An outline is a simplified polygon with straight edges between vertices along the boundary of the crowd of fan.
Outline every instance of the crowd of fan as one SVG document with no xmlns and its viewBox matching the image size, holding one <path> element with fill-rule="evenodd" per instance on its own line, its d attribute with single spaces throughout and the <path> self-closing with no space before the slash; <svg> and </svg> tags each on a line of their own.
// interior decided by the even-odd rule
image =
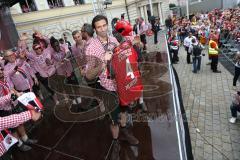
<svg viewBox="0 0 240 160">
<path fill-rule="evenodd" d="M 238 46 L 239 48 L 240 38 L 240 20 L 240 8 L 232 8 L 230 9 L 225 9 L 223 10 L 215 9 L 210 12 L 202 14 L 200 13 L 194 15 L 189 19 L 182 17 L 177 18 L 177 17 L 170 18 L 167 20 L 168 24 L 168 25 L 171 29 L 169 33 L 169 37 L 173 37 L 169 40 L 176 39 L 178 39 L 183 45 L 184 39 L 190 34 L 188 33 L 192 33 L 201 44 L 204 45 L 208 44 L 208 43 L 210 39 L 211 38 L 218 43 L 220 47 L 224 47 L 226 46 L 230 48 L 232 48 Z M 227 45 L 230 39 L 233 43 L 229 45 Z M 224 50 L 223 48 L 223 51 L 229 52 L 229 50 Z M 234 56 L 237 51 L 233 50 L 235 51 L 233 54 Z"/>
<path fill-rule="evenodd" d="M 78 84 L 78 80 L 74 71 L 74 66 L 78 66 L 79 72 L 87 81 L 91 82 L 95 81 L 93 86 L 90 82 L 89 86 L 116 94 L 116 81 L 108 78 L 106 66 L 112 55 L 113 49 L 121 41 L 116 33 L 116 38 L 108 35 L 108 21 L 106 17 L 98 14 L 93 20 L 91 24 L 85 23 L 80 30 L 72 31 L 72 37 L 75 43 L 71 44 L 67 39 L 65 34 L 63 39 L 58 40 L 53 37 L 47 37 L 43 35 L 38 31 L 34 31 L 32 37 L 33 39 L 31 47 L 28 47 L 27 42 L 29 38 L 25 32 L 20 37 L 17 48 L 14 51 L 10 49 L 4 51 L 0 61 L 0 95 L 2 99 L 0 101 L 0 111 L 1 131 L 9 127 L 14 136 L 18 141 L 17 145 L 21 151 L 27 151 L 31 149 L 31 144 L 37 143 L 37 140 L 31 139 L 27 136 L 23 123 L 31 119 L 38 120 L 42 114 L 33 110 L 28 110 L 20 104 L 16 102 L 16 98 L 22 95 L 23 93 L 34 92 L 38 98 L 42 101 L 46 99 L 39 87 L 40 84 L 45 87 L 57 106 L 59 103 L 58 96 L 49 86 L 48 79 L 55 75 L 65 76 L 67 84 Z M 133 135 L 126 126 L 126 120 L 121 120 L 126 118 L 126 109 L 120 113 L 113 113 L 118 116 L 111 116 L 113 122 L 110 126 L 114 142 L 114 151 L 111 155 L 112 159 L 119 156 L 119 152 L 120 146 L 118 140 L 118 132 L 122 133 L 124 139 L 132 145 L 137 145 L 139 142 Z M 126 39 L 130 39 L 138 53 L 143 49 L 146 49 L 146 33 L 148 29 L 147 25 L 142 18 L 138 19 L 134 30 L 136 34 L 133 33 L 129 22 L 125 21 L 123 16 L 121 18 L 123 28 L 119 28 L 118 32 L 124 35 L 124 29 L 128 29 L 124 26 L 126 23 L 131 32 L 126 31 Z M 86 110 L 80 105 L 82 97 L 74 98 L 65 96 L 65 98 L 72 101 L 72 108 L 77 107 L 79 111 Z M 6 149 L 1 140 L 0 147 L 0 155 L 7 156 Z M 142 96 L 138 102 L 141 109 L 145 111 Z M 155 23 L 158 28 L 159 23 Z M 93 35 L 96 30 L 96 36 Z M 95 58 L 90 57 L 97 57 L 100 61 Z M 141 37 L 142 45 L 139 37 Z"/>
<path fill-rule="evenodd" d="M 81 31 L 77 30 L 71 33 L 76 44 L 71 45 L 66 38 L 58 40 L 53 37 L 50 38 L 46 37 L 36 30 L 33 35 L 33 43 L 30 49 L 26 42 L 28 38 L 26 34 L 22 34 L 19 39 L 18 46 L 16 51 L 8 50 L 4 51 L 1 61 L 0 80 L 0 94 L 1 98 L 0 105 L 0 117 L 13 116 L 9 122 L 1 118 L 2 130 L 9 125 L 19 142 L 18 146 L 20 150 L 25 151 L 32 149 L 29 145 L 37 143 L 37 140 L 30 139 L 27 135 L 23 125 L 17 126 L 31 119 L 35 120 L 39 119 L 41 114 L 34 111 L 27 111 L 15 104 L 13 95 L 19 95 L 32 91 L 42 100 L 44 99 L 39 87 L 40 82 L 47 90 L 51 95 L 55 103 L 59 103 L 57 95 L 48 85 L 48 79 L 55 74 L 65 76 L 67 80 L 66 82 L 72 84 L 77 84 L 77 78 L 74 73 L 73 62 L 79 67 L 81 75 L 88 78 L 100 76 L 100 83 L 98 87 L 105 90 L 112 91 L 116 91 L 114 81 L 108 79 L 103 73 L 104 64 L 97 66 L 91 66 L 86 58 L 86 54 L 94 54 L 104 61 L 110 57 L 106 50 L 106 56 L 98 54 L 105 51 L 99 50 L 107 43 L 107 47 L 111 47 L 109 41 L 118 44 L 117 39 L 111 37 L 106 39 L 108 20 L 103 16 L 99 16 L 93 20 L 92 25 L 87 23 L 82 26 Z M 193 54 L 195 49 L 194 45 L 201 44 L 202 49 L 212 40 L 225 51 L 232 51 L 234 55 L 238 52 L 240 40 L 240 8 L 222 10 L 216 9 L 205 14 L 198 14 L 194 15 L 189 19 L 182 17 L 169 17 L 165 22 L 168 29 L 168 42 L 170 51 L 172 54 L 172 62 L 176 64 L 179 60 L 178 55 L 178 51 L 181 44 L 185 47 L 187 54 L 187 63 L 191 64 L 191 54 L 193 57 L 193 72 L 196 73 L 200 70 L 201 59 L 195 57 L 201 57 L 201 53 L 197 55 Z M 143 50 L 146 50 L 146 36 L 149 29 L 148 24 L 144 22 L 143 18 L 138 18 L 133 29 L 137 35 L 139 35 L 143 45 Z M 154 43 L 158 44 L 157 34 L 160 29 L 159 19 L 157 19 L 150 25 L 154 35 Z M 135 145 L 139 143 L 137 139 L 126 130 L 121 128 L 130 144 Z M 117 142 L 119 125 L 112 125 L 111 128 L 114 140 Z M 217 64 L 213 56 L 211 68 L 213 72 L 220 73 L 217 69 Z M 73 105 L 77 105 L 81 103 L 81 99 L 77 98 L 72 100 Z M 0 156 L 5 152 L 5 148 L 0 143 Z M 236 116 L 237 109 L 232 107 L 233 117 Z M 238 60 L 240 63 L 240 55 L 235 66 L 240 69 L 240 64 L 238 67 Z M 88 72 L 90 67 L 97 67 Z M 93 37 L 95 28 L 97 36 Z M 20 112 L 25 115 L 17 117 Z M 115 145 L 118 151 L 119 153 L 119 145 Z M 139 43 L 135 38 L 133 42 Z M 195 64 L 198 60 L 198 65 Z M 100 46 L 98 49 L 96 46 Z"/>
<path fill-rule="evenodd" d="M 201 56 L 204 56 L 204 54 L 195 54 L 199 51 L 193 49 L 198 45 L 201 46 L 202 50 L 205 48 L 209 56 L 209 64 L 211 64 L 211 69 L 216 73 L 221 73 L 221 71 L 217 70 L 217 66 L 219 54 L 227 59 L 230 64 L 235 65 L 235 72 L 233 80 L 233 88 L 235 91 L 237 81 L 240 75 L 240 9 L 238 6 L 237 8 L 223 9 L 215 9 L 209 12 L 205 13 L 200 13 L 192 15 L 190 19 L 183 17 L 169 17 L 165 22 L 169 30 L 168 35 L 168 43 L 172 58 L 172 63 L 178 63 L 179 60 L 178 55 L 179 47 L 182 45 L 186 48 L 187 62 L 189 64 L 193 63 L 193 73 L 197 73 L 200 69 L 201 63 Z M 231 123 L 235 123 L 237 119 L 237 112 L 240 112 L 240 92 L 238 91 L 234 96 L 233 101 L 230 107 L 231 112 L 232 116 L 229 121 Z M 211 56 L 210 52 L 216 54 L 213 56 Z M 192 63 L 191 60 L 191 55 L 192 57 Z"/>
</svg>

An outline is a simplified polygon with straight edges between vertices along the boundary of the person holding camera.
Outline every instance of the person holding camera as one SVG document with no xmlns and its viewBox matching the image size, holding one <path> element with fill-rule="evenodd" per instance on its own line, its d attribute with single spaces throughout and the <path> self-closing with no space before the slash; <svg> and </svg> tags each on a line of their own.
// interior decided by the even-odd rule
<svg viewBox="0 0 240 160">
<path fill-rule="evenodd" d="M 234 95 L 233 100 L 231 106 L 230 104 L 231 116 L 232 116 L 229 120 L 230 123 L 236 123 L 237 117 L 237 112 L 240 112 L 240 91 L 236 91 L 238 92 Z"/>
</svg>

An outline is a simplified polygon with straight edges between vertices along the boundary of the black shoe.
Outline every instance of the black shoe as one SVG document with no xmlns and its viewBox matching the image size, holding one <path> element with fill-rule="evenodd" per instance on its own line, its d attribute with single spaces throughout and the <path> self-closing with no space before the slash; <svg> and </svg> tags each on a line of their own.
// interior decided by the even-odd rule
<svg viewBox="0 0 240 160">
<path fill-rule="evenodd" d="M 27 151 L 31 150 L 33 148 L 27 145 L 23 144 L 22 145 L 18 147 L 20 151 L 26 152 Z"/>
<path fill-rule="evenodd" d="M 39 141 L 35 139 L 29 139 L 28 137 L 27 141 L 23 142 L 25 144 L 32 145 L 30 144 L 35 144 Z"/>
<path fill-rule="evenodd" d="M 138 145 L 139 143 L 138 139 L 129 131 L 129 128 L 124 127 L 120 127 L 119 138 L 119 140 L 123 141 L 127 141 L 130 145 Z"/>
<path fill-rule="evenodd" d="M 111 155 L 110 160 L 120 160 L 120 153 L 119 155 L 120 151 L 120 145 L 118 140 L 114 140 L 113 143 Z"/>
</svg>

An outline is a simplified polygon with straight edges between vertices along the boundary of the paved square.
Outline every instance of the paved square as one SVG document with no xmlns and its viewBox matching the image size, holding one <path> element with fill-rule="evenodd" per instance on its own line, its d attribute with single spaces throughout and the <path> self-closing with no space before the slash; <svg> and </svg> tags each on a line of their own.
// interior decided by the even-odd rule
<svg viewBox="0 0 240 160">
<path fill-rule="evenodd" d="M 196 74 L 192 73 L 192 65 L 186 63 L 186 52 L 182 46 L 179 51 L 179 56 L 180 60 L 178 64 L 173 64 L 178 74 L 182 91 L 184 105 L 189 123 L 193 155 L 196 160 L 240 160 L 240 116 L 236 124 L 231 124 L 227 121 L 231 116 L 229 107 L 230 107 L 232 96 L 235 92 L 232 88 L 232 83 L 233 77 L 219 62 L 218 67 L 223 73 L 213 73 L 210 69 L 210 65 L 206 65 L 208 62 L 208 57 L 204 56 L 202 59 L 202 63 L 200 72 Z M 197 127 L 200 131 L 200 133 L 196 132 Z M 239 81 L 237 85 L 240 90 Z"/>
</svg>

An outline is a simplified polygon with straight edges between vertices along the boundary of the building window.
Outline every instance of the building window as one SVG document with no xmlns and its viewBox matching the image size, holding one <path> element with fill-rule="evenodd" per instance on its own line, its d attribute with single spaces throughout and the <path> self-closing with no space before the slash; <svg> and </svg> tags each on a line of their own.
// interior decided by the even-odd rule
<svg viewBox="0 0 240 160">
<path fill-rule="evenodd" d="M 20 1 L 20 5 L 23 13 L 25 13 L 33 11 L 37 11 L 37 10 L 34 0 L 23 0 L 25 1 Z"/>
<path fill-rule="evenodd" d="M 84 0 L 74 0 L 75 5 L 77 5 L 84 4 Z"/>
<path fill-rule="evenodd" d="M 47 0 L 48 2 L 49 8 L 55 8 L 64 7 L 62 0 Z"/>
</svg>

